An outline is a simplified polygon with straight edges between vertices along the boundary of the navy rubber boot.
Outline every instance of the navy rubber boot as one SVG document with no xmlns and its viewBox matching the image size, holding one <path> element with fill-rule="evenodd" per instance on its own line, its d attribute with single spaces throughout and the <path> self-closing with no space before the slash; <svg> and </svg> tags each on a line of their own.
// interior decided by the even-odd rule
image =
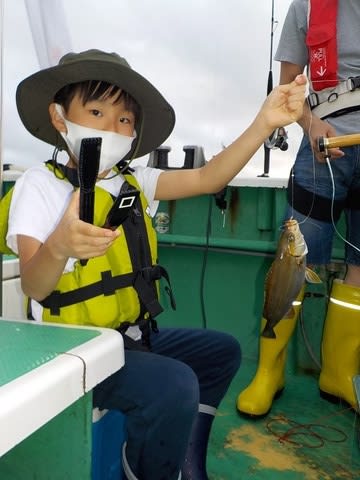
<svg viewBox="0 0 360 480">
<path fill-rule="evenodd" d="M 206 461 L 208 442 L 212 423 L 214 419 L 214 415 L 203 413 L 199 413 L 193 424 L 184 463 L 182 470 L 182 480 L 209 480 L 206 470 Z"/>
</svg>

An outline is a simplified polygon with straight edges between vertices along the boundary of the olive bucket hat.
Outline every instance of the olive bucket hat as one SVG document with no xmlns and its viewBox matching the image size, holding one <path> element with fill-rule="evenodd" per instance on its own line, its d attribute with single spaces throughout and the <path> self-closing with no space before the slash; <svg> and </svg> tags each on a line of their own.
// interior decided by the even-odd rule
<svg viewBox="0 0 360 480">
<path fill-rule="evenodd" d="M 140 105 L 140 118 L 137 124 L 137 139 L 126 158 L 134 158 L 143 156 L 160 146 L 168 137 L 173 129 L 175 122 L 175 114 L 173 109 L 160 93 L 148 80 L 132 69 L 124 58 L 115 53 L 108 53 L 93 49 L 78 53 L 69 53 L 61 58 L 58 65 L 40 71 L 24 79 L 18 86 L 16 94 L 16 102 L 19 115 L 26 129 L 34 136 L 61 149 L 65 149 L 66 145 L 51 123 L 48 108 L 50 103 L 54 102 L 54 96 L 60 89 L 69 84 L 91 80 L 103 81 L 117 86 L 129 93 Z"/>
</svg>

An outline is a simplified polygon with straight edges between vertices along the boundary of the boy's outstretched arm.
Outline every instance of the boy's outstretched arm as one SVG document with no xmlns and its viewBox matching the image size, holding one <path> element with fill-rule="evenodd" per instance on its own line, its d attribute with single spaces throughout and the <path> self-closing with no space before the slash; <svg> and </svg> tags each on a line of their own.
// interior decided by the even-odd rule
<svg viewBox="0 0 360 480">
<path fill-rule="evenodd" d="M 188 197 L 202 194 L 218 192 L 225 186 L 237 175 L 253 156 L 263 143 L 273 132 L 276 128 L 285 126 L 298 120 L 303 112 L 307 80 L 305 75 L 300 74 L 290 84 L 276 86 L 266 99 L 254 120 L 246 130 L 231 144 L 214 157 L 203 167 L 191 170 L 184 170 L 166 171 L 159 176 L 155 198 L 159 200 L 167 200 Z"/>
</svg>

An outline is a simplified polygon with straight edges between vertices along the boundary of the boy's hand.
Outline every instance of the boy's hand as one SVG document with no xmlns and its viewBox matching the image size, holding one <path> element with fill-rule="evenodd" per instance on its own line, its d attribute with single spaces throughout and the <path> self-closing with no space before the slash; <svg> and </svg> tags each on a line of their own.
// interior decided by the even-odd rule
<svg viewBox="0 0 360 480">
<path fill-rule="evenodd" d="M 52 238 L 52 249 L 53 255 L 59 259 L 66 259 L 70 257 L 82 259 L 86 259 L 103 255 L 120 233 L 116 230 L 114 231 L 89 224 L 79 219 L 79 189 L 73 193 L 68 206 L 63 216 L 56 229 L 51 236 Z"/>
<path fill-rule="evenodd" d="M 305 94 L 307 82 L 306 76 L 302 74 L 296 77 L 295 80 L 288 84 L 276 86 L 270 93 L 264 103 L 258 115 L 258 120 L 262 121 L 266 130 L 270 130 L 272 131 L 279 127 L 283 127 L 298 120 L 302 116 L 305 98 Z"/>
</svg>

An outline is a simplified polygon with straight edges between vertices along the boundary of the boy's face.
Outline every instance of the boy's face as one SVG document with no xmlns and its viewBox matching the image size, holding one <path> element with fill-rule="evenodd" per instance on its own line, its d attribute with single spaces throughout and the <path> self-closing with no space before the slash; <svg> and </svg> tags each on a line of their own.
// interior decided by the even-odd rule
<svg viewBox="0 0 360 480">
<path fill-rule="evenodd" d="M 66 117 L 68 120 L 79 125 L 104 131 L 110 131 L 128 136 L 132 136 L 135 128 L 135 118 L 134 114 L 125 108 L 124 102 L 114 103 L 118 96 L 88 101 L 85 106 L 77 93 L 70 104 Z"/>
</svg>

